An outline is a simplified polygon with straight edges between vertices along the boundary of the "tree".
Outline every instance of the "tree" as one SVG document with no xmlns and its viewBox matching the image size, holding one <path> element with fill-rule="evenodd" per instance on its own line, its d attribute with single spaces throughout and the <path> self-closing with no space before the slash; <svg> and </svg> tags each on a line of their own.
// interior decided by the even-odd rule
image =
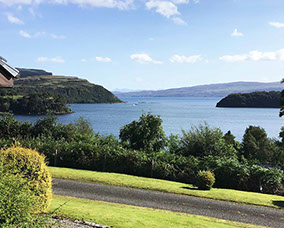
<svg viewBox="0 0 284 228">
<path fill-rule="evenodd" d="M 206 122 L 203 126 L 201 123 L 198 127 L 192 127 L 188 132 L 184 130 L 182 131 L 183 135 L 181 139 L 182 149 L 182 154 L 185 156 L 189 156 L 191 155 L 198 158 L 202 158 L 209 155 L 214 156 L 236 156 L 236 151 L 233 146 L 225 142 L 222 131 L 218 128 L 210 128 Z"/>
<path fill-rule="evenodd" d="M 258 161 L 265 162 L 271 157 L 271 153 L 273 152 L 271 143 L 267 136 L 267 135 L 264 129 L 260 127 L 256 126 L 249 126 L 246 130 L 244 136 L 243 135 L 242 150 L 242 154 L 245 158 L 250 159 L 252 160 L 257 159 Z"/>
<path fill-rule="evenodd" d="M 280 106 L 281 106 L 279 115 L 281 118 L 284 114 L 284 88 L 281 92 L 280 102 Z M 284 83 L 284 79 L 282 79 L 281 83 Z"/>
<path fill-rule="evenodd" d="M 147 152 L 147 153 L 156 152 L 160 151 L 165 146 L 166 142 L 165 134 L 162 127 L 162 120 L 160 116 L 156 116 L 150 113 L 146 114 L 144 113 L 139 119 L 139 121 L 134 121 L 129 124 L 124 126 L 120 131 L 119 139 L 120 138 L 122 142 L 127 142 L 132 149 L 139 150 L 143 150 Z"/>
<path fill-rule="evenodd" d="M 233 146 L 238 152 L 240 148 L 240 144 L 239 142 L 235 140 L 235 136 L 232 134 L 230 130 L 223 136 L 223 137 L 226 143 Z"/>
</svg>

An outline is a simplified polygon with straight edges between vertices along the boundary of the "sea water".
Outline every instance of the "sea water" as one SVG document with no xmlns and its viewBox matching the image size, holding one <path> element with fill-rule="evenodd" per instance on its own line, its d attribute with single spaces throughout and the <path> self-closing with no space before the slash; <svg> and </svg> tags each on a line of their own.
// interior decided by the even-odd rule
<svg viewBox="0 0 284 228">
<path fill-rule="evenodd" d="M 139 97 L 135 98 L 127 98 L 119 97 L 127 103 L 109 104 L 74 104 L 70 105 L 71 109 L 76 113 L 58 116 L 59 123 L 69 123 L 81 116 L 89 120 L 95 131 L 105 135 L 112 134 L 117 137 L 121 128 L 134 120 L 138 120 L 142 113 L 146 113 L 150 112 L 156 115 L 160 115 L 163 121 L 163 128 L 166 134 L 177 134 L 181 135 L 182 130 L 188 130 L 192 126 L 197 126 L 202 123 L 206 122 L 212 127 L 219 127 L 224 133 L 230 130 L 235 135 L 237 140 L 241 140 L 246 128 L 250 125 L 263 127 L 266 131 L 269 137 L 278 137 L 282 125 L 284 125 L 284 117 L 279 118 L 279 109 L 263 108 L 216 108 L 216 104 L 221 98 L 212 97 L 208 98 L 194 98 L 190 97 L 184 98 L 175 98 L 155 97 L 143 98 Z M 32 122 L 43 116 L 16 116 L 16 119 L 24 121 L 28 120 Z"/>
</svg>

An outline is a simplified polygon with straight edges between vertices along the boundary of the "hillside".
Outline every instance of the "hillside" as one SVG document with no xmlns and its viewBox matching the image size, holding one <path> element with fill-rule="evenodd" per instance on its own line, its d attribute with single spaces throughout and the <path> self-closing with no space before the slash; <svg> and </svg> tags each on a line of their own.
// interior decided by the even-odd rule
<svg viewBox="0 0 284 228">
<path fill-rule="evenodd" d="M 50 72 L 48 72 L 44 70 L 38 69 L 29 69 L 21 68 L 17 68 L 15 69 L 19 70 L 20 78 L 25 78 L 31 76 L 36 76 L 47 75 L 51 75 L 49 76 L 54 75 Z"/>
<path fill-rule="evenodd" d="M 114 93 L 120 97 L 224 97 L 230 94 L 235 93 L 248 93 L 258 91 L 280 91 L 283 89 L 283 85 L 280 84 L 280 82 L 265 83 L 253 82 L 234 82 L 230 83 L 226 83 L 214 84 L 194 86 L 190 87 L 176 88 L 164 90 L 155 90 L 157 91 L 149 90 L 136 92 L 120 93 Z"/>
<path fill-rule="evenodd" d="M 280 108 L 280 92 L 272 91 L 270 92 L 260 92 L 246 93 L 240 94 L 242 93 L 235 94 L 231 94 L 224 98 L 220 101 L 217 103 L 216 107 L 226 107 L 257 108 Z"/>
<path fill-rule="evenodd" d="M 8 90 L 10 95 L 19 96 L 23 96 L 36 93 L 37 94 L 47 93 L 48 94 L 55 97 L 60 96 L 66 99 L 67 104 L 68 103 L 116 103 L 121 102 L 117 97 L 107 90 L 102 86 L 90 83 L 86 80 L 75 77 L 57 76 L 52 76 L 35 76 L 22 78 L 15 80 L 14 88 Z"/>
</svg>

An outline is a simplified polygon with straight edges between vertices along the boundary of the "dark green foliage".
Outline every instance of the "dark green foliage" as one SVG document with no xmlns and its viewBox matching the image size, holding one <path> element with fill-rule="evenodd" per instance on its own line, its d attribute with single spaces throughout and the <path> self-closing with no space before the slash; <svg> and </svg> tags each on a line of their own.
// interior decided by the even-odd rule
<svg viewBox="0 0 284 228">
<path fill-rule="evenodd" d="M 183 130 L 183 137 L 181 138 L 182 150 L 182 155 L 187 156 L 191 155 L 198 158 L 202 158 L 209 155 L 216 156 L 235 156 L 236 152 L 232 145 L 225 143 L 223 136 L 223 134 L 219 128 L 210 128 L 208 124 L 205 123 L 204 125 L 200 125 L 197 127 L 193 127 L 187 132 Z"/>
<path fill-rule="evenodd" d="M 201 190 L 210 190 L 214 184 L 215 182 L 215 177 L 213 173 L 209 171 L 199 171 L 196 178 L 196 186 Z"/>
<path fill-rule="evenodd" d="M 139 150 L 143 150 L 147 152 L 157 152 L 164 148 L 166 141 L 165 135 L 162 126 L 162 120 L 160 116 L 156 116 L 150 113 L 146 114 L 143 114 L 138 121 L 134 121 L 129 124 L 125 126 L 120 130 L 120 134 L 119 136 L 122 142 L 127 142 L 132 149 Z"/>
<path fill-rule="evenodd" d="M 232 131 L 228 131 L 223 137 L 226 143 L 229 144 L 234 145 L 235 143 L 235 136 L 230 132 Z"/>
<path fill-rule="evenodd" d="M 52 73 L 50 72 L 44 71 L 46 70 L 34 69 L 29 69 L 21 68 L 17 68 L 15 69 L 19 70 L 20 78 L 25 78 L 31 76 L 35 76 L 52 75 Z"/>
<path fill-rule="evenodd" d="M 16 120 L 13 115 L 9 114 L 0 118 L 0 138 L 9 140 L 10 139 L 38 137 L 50 137 L 57 140 L 63 138 L 69 141 L 75 138 L 79 134 L 83 133 L 78 129 L 78 123 L 64 125 L 64 124 L 57 123 L 57 118 L 53 116 L 48 116 L 44 118 L 39 119 L 33 124 L 27 121 L 23 122 Z M 85 121 L 85 125 L 81 128 L 87 128 Z M 81 123 L 83 124 L 84 120 L 80 119 Z"/>
<path fill-rule="evenodd" d="M 253 191 L 259 191 L 265 193 L 273 194 L 277 192 L 280 188 L 281 187 L 284 180 L 284 174 L 282 170 L 275 168 L 266 169 L 266 168 L 255 165 L 254 165 L 250 167 L 250 176 L 249 181 L 251 185 L 250 188 Z"/>
<path fill-rule="evenodd" d="M 67 107 L 65 99 L 59 96 L 55 97 L 51 97 L 47 94 L 30 94 L 23 96 L 8 96 L 0 97 L 0 112 L 12 112 L 15 114 L 33 115 L 50 114 L 63 114 L 70 113 L 73 111 Z"/>
<path fill-rule="evenodd" d="M 117 97 L 103 87 L 99 85 L 93 84 L 84 79 L 80 79 L 76 77 L 54 76 L 33 76 L 20 79 L 14 81 L 14 87 L 11 89 L 0 88 L 0 94 L 5 94 L 11 96 L 28 96 L 31 94 L 47 94 L 51 97 L 63 97 L 68 104 L 75 103 L 116 103 L 121 102 Z"/>
<path fill-rule="evenodd" d="M 76 132 L 77 133 L 81 135 L 87 135 L 88 137 L 93 136 L 94 136 L 93 129 L 91 126 L 91 125 L 90 121 L 85 119 L 81 116 L 79 118 L 74 121 L 74 123 L 71 123 L 71 124 L 75 130 Z"/>
<path fill-rule="evenodd" d="M 280 106 L 280 92 L 272 91 L 270 92 L 261 92 L 243 93 L 231 94 L 224 98 L 220 101 L 217 103 L 216 107 L 240 107 L 261 108 L 279 108 Z"/>
<path fill-rule="evenodd" d="M 103 136 L 99 134 L 94 134 L 89 122 L 81 118 L 70 124 L 59 124 L 56 118 L 52 117 L 41 119 L 32 124 L 28 122 L 23 123 L 14 119 L 12 114 L 0 119 L 0 147 L 4 148 L 12 146 L 15 142 L 19 142 L 23 147 L 34 149 L 45 155 L 50 165 L 55 166 L 119 173 L 158 178 L 189 183 L 196 183 L 196 178 L 199 170 L 209 170 L 214 172 L 216 180 L 214 187 L 237 189 L 270 193 L 276 192 L 283 179 L 283 172 L 275 167 L 283 168 L 283 153 L 284 149 L 283 142 L 268 139 L 268 156 L 259 162 L 258 151 L 245 158 L 241 151 L 235 152 L 240 148 L 232 143 L 239 144 L 229 132 L 224 137 L 220 129 L 212 129 L 206 124 L 192 129 L 181 137 L 172 135 L 166 140 L 160 125 L 161 121 L 159 117 L 144 114 L 141 118 L 143 123 L 140 127 L 140 120 L 135 122 L 134 126 L 141 130 L 144 141 L 140 141 L 137 133 L 131 122 L 126 129 L 133 127 L 128 136 L 132 139 L 139 139 L 134 150 L 129 141 L 121 141 L 113 136 Z M 148 134 L 152 130 L 151 126 L 156 126 L 153 134 Z M 269 168 L 265 168 L 259 165 L 270 164 Z M 159 146 L 154 146 L 157 141 Z"/>
<path fill-rule="evenodd" d="M 225 141 L 226 144 L 231 145 L 235 148 L 236 151 L 239 151 L 240 150 L 240 146 L 241 146 L 239 142 L 235 140 L 235 136 L 232 134 L 230 130 L 223 136 L 223 137 Z"/>
<path fill-rule="evenodd" d="M 258 165 L 251 165 L 245 162 L 241 162 L 234 158 L 226 158 L 214 157 L 210 156 L 203 159 L 200 164 L 200 169 L 209 169 L 213 171 L 215 175 L 216 181 L 214 186 L 220 188 L 225 188 L 242 190 L 259 192 L 270 193 L 276 193 L 280 188 L 284 179 L 284 175 L 283 171 L 277 168 L 268 168 L 262 167 Z"/>
<path fill-rule="evenodd" d="M 0 226 L 4 228 L 13 227 L 32 228 L 49 227 L 50 224 L 48 224 L 45 218 L 34 213 L 34 206 L 37 202 L 37 198 L 29 191 L 29 186 L 21 177 L 13 175 L 3 171 L 2 167 L 0 167 Z"/>
<path fill-rule="evenodd" d="M 178 135 L 174 135 L 172 134 L 168 137 L 167 142 L 167 150 L 172 154 L 181 154 L 182 148 L 181 140 L 179 136 Z"/>
<path fill-rule="evenodd" d="M 203 167 L 207 167 L 209 169 L 213 170 L 216 178 L 216 181 L 215 186 L 221 188 L 237 189 L 244 190 L 252 190 L 250 186 L 248 186 L 249 170 L 249 169 L 248 165 L 240 163 L 237 159 L 233 158 L 224 158 L 220 159 L 219 157 L 209 157 L 204 160 L 208 160 L 206 161 L 202 161 L 206 163 L 204 164 L 203 162 Z"/>
<path fill-rule="evenodd" d="M 252 160 L 250 159 L 255 159 L 263 163 L 268 162 L 272 156 L 273 153 L 275 149 L 273 146 L 273 144 L 268 138 L 266 133 L 264 129 L 257 126 L 249 126 L 246 130 L 244 135 L 243 138 L 241 154 L 246 158 Z"/>
<path fill-rule="evenodd" d="M 279 115 L 281 118 L 284 114 L 284 90 L 282 90 L 280 96 L 280 110 Z M 284 79 L 282 79 L 281 83 L 284 83 Z"/>
<path fill-rule="evenodd" d="M 3 139 L 3 138 L 8 139 L 20 137 L 23 134 L 28 136 L 32 125 L 27 122 L 24 122 L 18 121 L 15 119 L 13 115 L 10 114 L 0 118 L 0 138 Z"/>
</svg>

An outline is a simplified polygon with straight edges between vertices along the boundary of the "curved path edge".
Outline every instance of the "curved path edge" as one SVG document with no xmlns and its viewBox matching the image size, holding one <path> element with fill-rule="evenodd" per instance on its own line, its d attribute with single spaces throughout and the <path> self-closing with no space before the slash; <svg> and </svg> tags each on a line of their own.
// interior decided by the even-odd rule
<svg viewBox="0 0 284 228">
<path fill-rule="evenodd" d="M 284 228 L 284 211 L 282 210 L 256 206 L 243 205 L 235 203 L 220 201 L 175 194 L 144 190 L 100 184 L 80 182 L 70 180 L 54 179 L 53 182 L 53 193 L 59 195 L 70 196 L 78 198 L 82 198 L 129 205 L 159 209 L 171 211 L 205 216 L 257 225 L 279 228 Z"/>
</svg>

